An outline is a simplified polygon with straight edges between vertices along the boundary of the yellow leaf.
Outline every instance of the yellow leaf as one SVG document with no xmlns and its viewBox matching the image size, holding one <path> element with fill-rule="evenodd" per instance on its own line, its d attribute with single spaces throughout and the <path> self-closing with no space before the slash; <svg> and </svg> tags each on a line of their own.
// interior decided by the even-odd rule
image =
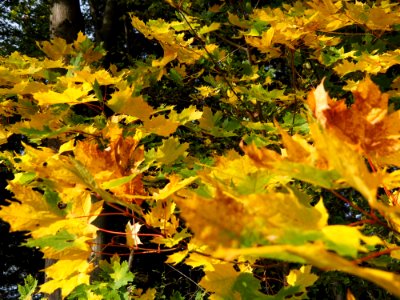
<svg viewBox="0 0 400 300">
<path fill-rule="evenodd" d="M 211 26 L 205 26 L 201 28 L 198 32 L 199 35 L 203 35 L 210 32 L 215 31 L 219 29 L 221 25 L 220 23 L 213 22 L 213 23 L 209 25 Z"/>
<path fill-rule="evenodd" d="M 244 249 L 221 249 L 218 253 L 214 253 L 219 257 L 223 257 L 229 260 L 239 256 L 263 257 L 274 257 L 281 256 L 285 253 L 294 255 L 290 260 L 288 256 L 286 256 L 286 260 L 299 262 L 294 257 L 300 257 L 307 263 L 326 271 L 331 270 L 336 270 L 348 273 L 368 280 L 377 284 L 396 296 L 400 296 L 400 275 L 390 272 L 369 268 L 361 267 L 351 261 L 347 260 L 336 254 L 326 250 L 324 244 L 317 242 L 316 243 L 299 246 L 283 245 L 264 246 Z"/>
<path fill-rule="evenodd" d="M 60 220 L 59 216 L 50 212 L 48 206 L 43 196 L 38 192 L 31 189 L 33 188 L 10 182 L 9 185 L 9 189 L 13 191 L 14 195 L 17 199 L 24 199 L 23 204 L 13 202 L 8 206 L 3 206 L 0 211 L 0 217 L 8 223 L 9 221 L 12 231 L 31 231 L 43 227 L 47 227 L 53 222 Z"/>
<path fill-rule="evenodd" d="M 71 44 L 67 44 L 65 40 L 61 38 L 56 37 L 49 42 L 46 41 L 38 44 L 40 49 L 50 58 L 53 60 L 59 60 L 63 58 L 65 56 L 72 53 L 72 46 Z"/>
<path fill-rule="evenodd" d="M 305 292 L 306 291 L 306 287 L 313 285 L 318 278 L 318 276 L 310 272 L 312 267 L 313 266 L 309 265 L 307 266 L 303 266 L 299 269 L 292 269 L 289 274 L 286 278 L 287 283 L 292 286 L 300 286 L 302 287 L 302 291 Z"/>
<path fill-rule="evenodd" d="M 64 298 L 71 293 L 74 288 L 81 284 L 89 284 L 90 277 L 88 274 L 92 269 L 93 266 L 86 261 L 87 257 L 82 259 L 66 259 L 57 261 L 56 263 L 45 269 L 47 276 L 52 279 L 46 282 L 47 283 L 42 284 L 40 290 L 41 292 L 50 294 L 58 288 L 62 288 L 62 297 Z"/>
<path fill-rule="evenodd" d="M 180 180 L 180 177 L 176 175 L 172 175 L 168 178 L 170 181 L 164 188 L 153 194 L 153 198 L 156 200 L 163 200 L 168 198 L 181 189 L 190 184 L 197 179 L 197 176 L 190 177 L 182 180 Z"/>
<path fill-rule="evenodd" d="M 388 95 L 380 92 L 378 87 L 367 77 L 364 81 L 360 82 L 357 87 L 353 92 L 355 102 L 349 109 L 344 100 L 338 101 L 332 101 L 325 91 L 322 84 L 314 91 L 309 95 L 309 105 L 317 119 L 321 124 L 335 135 L 342 141 L 352 146 L 356 150 L 370 157 L 377 158 L 387 156 L 400 150 L 400 142 L 398 138 L 400 131 L 397 124 L 400 112 L 397 111 L 388 115 Z"/>
<path fill-rule="evenodd" d="M 210 97 L 219 94 L 219 90 L 218 88 L 214 88 L 209 86 L 199 86 L 201 87 L 196 87 L 196 88 L 204 98 Z"/>
<path fill-rule="evenodd" d="M 152 300 L 156 299 L 157 290 L 154 288 L 148 288 L 145 293 L 140 295 L 138 298 L 134 298 L 134 299 L 141 300 Z"/>
<path fill-rule="evenodd" d="M 168 139 L 163 141 L 163 144 L 159 147 L 157 149 L 155 155 L 156 161 L 157 159 L 157 164 L 162 165 L 169 165 L 175 162 L 178 158 L 183 157 L 185 157 L 187 154 L 186 150 L 189 148 L 189 144 L 185 143 L 181 144 L 178 138 L 171 137 Z"/>
<path fill-rule="evenodd" d="M 142 120 L 147 120 L 154 112 L 150 105 L 145 102 L 142 96 L 132 97 L 133 87 L 131 88 L 126 88 L 122 90 L 113 93 L 110 100 L 108 100 L 107 104 L 114 112 L 124 114 L 130 115 L 138 118 Z"/>
<path fill-rule="evenodd" d="M 373 205 L 376 201 L 376 197 L 377 189 L 381 182 L 377 173 L 371 173 L 368 169 L 362 156 L 353 150 L 339 138 L 334 135 L 329 131 L 322 131 L 315 123 L 310 125 L 311 133 L 315 141 L 315 146 L 319 152 L 326 160 L 331 168 L 338 172 L 345 181 L 347 183 L 351 186 L 356 189 Z"/>
<path fill-rule="evenodd" d="M 253 224 L 249 219 L 255 216 L 246 213 L 244 204 L 236 201 L 232 198 L 223 194 L 220 190 L 217 190 L 215 199 L 207 199 L 200 197 L 195 194 L 188 199 L 183 200 L 175 199 L 181 209 L 182 214 L 198 240 L 213 248 L 222 246 L 231 247 L 239 246 L 242 235 L 244 235 L 244 230 L 248 224 Z"/>
<path fill-rule="evenodd" d="M 39 82 L 31 81 L 21 81 L 17 83 L 11 89 L 5 88 L 0 89 L 0 94 L 22 94 L 22 95 L 26 94 L 30 94 L 38 92 L 45 92 L 49 90 L 49 87 L 43 83 Z"/>
<path fill-rule="evenodd" d="M 189 252 L 188 250 L 184 250 L 184 251 L 177 252 L 172 254 L 168 256 L 168 259 L 164 262 L 172 264 L 177 264 L 181 262 L 185 259 Z"/>
<path fill-rule="evenodd" d="M 77 71 L 75 73 L 74 81 L 77 82 L 86 82 L 92 84 L 96 81 L 97 81 L 99 85 L 110 85 L 118 83 L 121 79 L 121 78 L 111 76 L 110 73 L 103 69 L 96 71 L 93 74 L 89 67 L 85 67 L 83 70 Z"/>
<path fill-rule="evenodd" d="M 96 99 L 93 95 L 88 95 L 89 91 L 91 90 L 91 86 L 84 84 L 81 86 L 71 86 L 66 89 L 61 93 L 56 92 L 52 91 L 44 92 L 38 92 L 33 94 L 34 99 L 37 100 L 39 105 L 55 104 L 66 103 L 71 105 L 76 104 L 93 101 Z"/>
<path fill-rule="evenodd" d="M 184 109 L 179 113 L 178 113 L 174 110 L 172 110 L 169 114 L 169 119 L 170 119 L 175 122 L 179 122 L 182 125 L 192 121 L 197 120 L 201 118 L 203 113 L 202 112 L 197 110 L 195 106 L 188 106 L 190 107 Z"/>
<path fill-rule="evenodd" d="M 202 266 L 204 271 L 213 271 L 215 270 L 214 265 L 219 264 L 220 260 L 215 259 L 206 254 L 204 255 L 194 252 L 195 253 L 190 253 L 190 256 L 185 260 L 185 264 L 186 264 L 194 268 L 196 268 Z"/>
<path fill-rule="evenodd" d="M 143 121 L 143 127 L 150 133 L 154 133 L 163 136 L 168 136 L 176 131 L 176 130 L 180 124 L 177 122 L 167 119 L 163 116 L 162 115 L 158 115 L 158 116 Z"/>
<path fill-rule="evenodd" d="M 368 250 L 363 244 L 376 246 L 375 245 L 383 244 L 379 237 L 375 236 L 371 236 L 369 237 L 364 235 L 356 228 L 343 225 L 332 225 L 322 228 L 322 231 L 324 234 L 325 241 L 328 243 L 333 243 L 339 246 L 337 249 L 342 249 L 341 251 L 337 250 L 338 253 L 344 256 L 349 256 L 356 257 L 358 251 L 368 252 Z"/>
<path fill-rule="evenodd" d="M 255 47 L 263 53 L 268 53 L 268 56 L 272 58 L 274 57 L 278 57 L 280 55 L 280 51 L 278 47 L 273 47 L 275 41 L 272 39 L 274 39 L 275 31 L 274 27 L 270 27 L 269 29 L 263 32 L 261 37 L 253 37 L 247 36 L 245 37 L 246 43 L 247 43 L 252 46 Z"/>
<path fill-rule="evenodd" d="M 240 20 L 238 16 L 230 13 L 229 11 L 228 13 L 228 19 L 230 23 L 241 28 L 246 29 L 250 27 L 250 22 L 242 20 Z"/>
<path fill-rule="evenodd" d="M 221 263 L 214 265 L 214 271 L 206 271 L 204 276 L 200 282 L 200 285 L 207 289 L 207 291 L 212 292 L 210 299 L 215 300 L 238 299 L 262 299 L 264 295 L 259 290 L 260 282 L 249 272 L 244 272 L 240 270 L 236 270 L 232 264 L 228 263 Z"/>
<path fill-rule="evenodd" d="M 74 147 L 75 142 L 73 139 L 61 145 L 59 150 L 58 153 L 60 154 L 64 152 L 71 151 L 73 151 L 75 147 L 75 145 Z"/>
<path fill-rule="evenodd" d="M 0 128 L 0 145 L 6 143 L 7 143 L 7 138 L 13 133 L 8 132 L 5 128 Z"/>
</svg>

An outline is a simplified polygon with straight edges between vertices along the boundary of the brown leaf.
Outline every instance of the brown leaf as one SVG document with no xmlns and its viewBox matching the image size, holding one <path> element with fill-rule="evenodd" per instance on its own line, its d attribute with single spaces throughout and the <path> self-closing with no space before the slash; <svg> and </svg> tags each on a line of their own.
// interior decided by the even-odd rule
<svg viewBox="0 0 400 300">
<path fill-rule="evenodd" d="M 358 151 L 371 157 L 382 157 L 390 155 L 400 150 L 400 140 L 399 142 L 400 128 L 398 125 L 400 120 L 400 112 L 395 112 L 388 115 L 388 94 L 381 93 L 377 85 L 376 86 L 368 76 L 365 80 L 358 84 L 357 88 L 353 93 L 356 102 L 348 108 L 344 100 L 334 101 L 329 97 L 322 84 L 309 95 L 308 101 L 309 105 L 318 121 L 326 128 L 333 131 L 335 135 L 347 143 L 352 145 Z"/>
</svg>

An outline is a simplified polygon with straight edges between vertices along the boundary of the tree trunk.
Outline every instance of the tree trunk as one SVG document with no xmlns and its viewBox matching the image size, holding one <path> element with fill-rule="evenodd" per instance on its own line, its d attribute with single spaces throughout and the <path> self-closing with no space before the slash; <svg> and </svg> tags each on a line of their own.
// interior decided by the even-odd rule
<svg viewBox="0 0 400 300">
<path fill-rule="evenodd" d="M 84 32 L 84 21 L 82 13 L 80 7 L 80 0 L 53 0 L 51 3 L 50 26 L 50 33 L 52 38 L 57 37 L 63 38 L 69 43 L 73 42 L 76 38 L 79 31 Z"/>
<path fill-rule="evenodd" d="M 88 0 L 89 5 L 92 18 L 94 22 L 94 26 L 95 38 L 97 43 L 102 43 L 104 49 L 108 52 L 103 62 L 105 66 L 112 62 L 115 51 L 118 47 L 119 40 L 121 39 L 121 30 L 124 28 L 121 26 L 122 18 L 126 12 L 121 5 L 119 1 L 111 0 Z"/>
<path fill-rule="evenodd" d="M 115 51 L 117 47 L 118 38 L 120 33 L 119 30 L 119 25 L 120 21 L 119 19 L 118 12 L 119 8 L 115 0 L 107 0 L 104 10 L 103 16 L 103 20 L 101 29 L 100 34 L 103 45 L 107 53 L 106 57 L 104 59 L 104 65 L 108 66 L 107 65 L 113 62 L 113 58 L 115 54 Z"/>
<path fill-rule="evenodd" d="M 94 33 L 95 41 L 98 43 L 102 42 L 101 33 L 103 21 L 103 14 L 106 4 L 107 0 L 88 0 L 89 7 L 90 9 L 90 13 L 93 21 L 94 29 Z"/>
</svg>

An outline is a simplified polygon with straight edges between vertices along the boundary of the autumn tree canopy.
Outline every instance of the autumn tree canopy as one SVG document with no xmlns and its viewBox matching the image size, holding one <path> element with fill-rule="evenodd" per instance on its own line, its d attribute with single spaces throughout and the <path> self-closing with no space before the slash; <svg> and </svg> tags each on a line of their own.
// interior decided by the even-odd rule
<svg viewBox="0 0 400 300">
<path fill-rule="evenodd" d="M 388 299 L 400 296 L 399 241 L 400 211 L 398 197 L 400 157 L 399 69 L 400 59 L 400 7 L 398 2 L 306 1 L 289 2 L 235 1 L 168 1 L 151 4 L 147 14 L 123 1 L 117 1 L 119 8 L 133 7 L 113 21 L 119 24 L 108 41 L 106 23 L 108 1 L 99 1 L 97 9 L 92 5 L 93 38 L 80 31 L 74 40 L 68 41 L 55 34 L 48 40 L 36 39 L 41 55 L 26 55 L 20 50 L 0 57 L 0 143 L 5 144 L 12 135 L 25 137 L 22 151 L 1 151 L 0 161 L 13 175 L 6 188 L 13 193 L 8 205 L 1 208 L 0 217 L 10 223 L 12 231 L 29 231 L 27 246 L 40 248 L 46 258 L 57 262 L 44 270 L 50 280 L 38 286 L 40 292 L 49 294 L 60 288 L 65 299 L 206 299 L 327 299 L 333 295 L 350 299 Z M 182 275 L 191 289 L 175 287 L 171 292 L 160 282 L 143 287 L 141 269 L 135 268 L 138 256 L 165 255 L 165 264 Z M 126 217 L 121 230 L 109 230 L 96 220 L 105 216 Z M 35 292 L 35 280 L 28 280 L 21 293 L 29 295 Z M 149 41 L 139 51 L 131 35 Z M 204 276 L 193 279 L 181 270 L 202 271 Z M 111 236 L 105 244 L 96 239 L 101 231 Z M 125 40 L 112 40 L 125 34 Z"/>
</svg>

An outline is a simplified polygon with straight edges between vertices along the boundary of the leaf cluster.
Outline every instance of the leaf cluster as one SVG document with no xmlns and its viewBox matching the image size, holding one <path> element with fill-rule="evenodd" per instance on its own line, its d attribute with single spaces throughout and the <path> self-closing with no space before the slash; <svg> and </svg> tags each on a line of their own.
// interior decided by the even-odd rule
<svg viewBox="0 0 400 300">
<path fill-rule="evenodd" d="M 144 21 L 131 14 L 133 28 L 162 47 L 163 55 L 136 61 L 134 66 L 120 69 L 113 65 L 105 70 L 100 63 L 105 51 L 81 33 L 72 45 L 59 38 L 37 44 L 46 57 L 34 58 L 16 52 L 0 61 L 0 110 L 1 114 L 0 143 L 4 143 L 14 134 L 21 134 L 28 140 L 20 153 L 1 153 L 14 174 L 7 187 L 18 201 L 1 208 L 0 217 L 11 224 L 12 230 L 27 230 L 32 234 L 26 245 L 40 248 L 46 258 L 58 260 L 45 271 L 50 280 L 40 286 L 40 292 L 50 293 L 59 288 L 66 299 L 97 299 L 106 295 L 112 299 L 162 299 L 162 289 L 135 289 L 135 256 L 153 253 L 166 256 L 166 263 L 176 268 L 183 265 L 202 269 L 206 275 L 198 282 L 184 275 L 196 288 L 198 297 L 209 295 L 211 299 L 306 299 L 308 291 L 322 282 L 318 277 L 340 284 L 331 271 L 339 271 L 376 284 L 382 288 L 378 293 L 399 296 L 400 278 L 393 267 L 399 260 L 398 154 L 400 149 L 397 106 L 399 76 L 394 71 L 400 63 L 398 44 L 399 5 L 383 1 L 373 4 L 344 1 L 312 1 L 253 7 L 250 0 L 230 7 L 226 2 L 208 5 L 202 1 L 167 1 L 175 12 L 175 18 Z M 129 218 L 124 232 L 107 230 L 97 221 L 107 215 L 103 206 L 114 208 L 113 214 Z M 110 246 L 128 249 L 129 260 L 123 262 L 115 255 L 110 262 L 100 261 L 99 254 L 109 254 Z M 99 241 L 100 231 L 115 235 L 108 244 Z M 174 291 L 172 298 L 181 299 L 184 292 Z M 346 290 L 348 297 L 362 290 Z"/>
</svg>

